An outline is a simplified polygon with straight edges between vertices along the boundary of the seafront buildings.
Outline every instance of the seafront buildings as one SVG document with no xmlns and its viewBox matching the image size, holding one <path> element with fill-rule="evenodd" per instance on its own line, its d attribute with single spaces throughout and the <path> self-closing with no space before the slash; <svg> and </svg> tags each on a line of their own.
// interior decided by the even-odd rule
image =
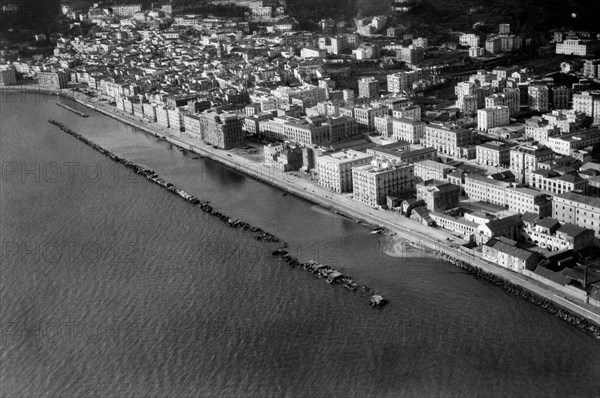
<svg viewBox="0 0 600 398">
<path fill-rule="evenodd" d="M 298 22 L 285 13 L 285 7 L 261 1 L 247 1 L 248 15 L 232 18 L 173 14 L 170 4 L 153 11 L 136 4 L 103 8 L 101 4 L 67 18 L 96 26 L 89 35 L 55 36 L 52 55 L 20 60 L 10 48 L 0 54 L 0 87 L 9 88 L 29 80 L 41 89 L 77 92 L 134 120 L 159 127 L 160 131 L 190 145 L 243 153 L 250 160 L 284 173 L 299 173 L 316 189 L 321 188 L 334 198 L 350 198 L 356 205 L 379 209 L 382 218 L 398 210 L 413 221 L 434 227 L 484 258 L 525 275 L 550 275 L 540 260 L 554 261 L 543 250 L 575 259 L 575 253 L 595 244 L 600 235 L 600 164 L 596 155 L 600 139 L 600 93 L 597 89 L 600 67 L 598 59 L 584 59 L 573 84 L 515 66 L 503 66 L 511 52 L 532 42 L 503 22 L 494 35 L 466 32 L 455 37 L 454 42 L 436 43 L 435 38 L 405 36 L 382 15 L 350 29 L 331 20 L 320 21 L 321 32 L 295 31 Z M 586 36 L 578 38 L 556 34 L 555 53 L 588 56 L 597 49 L 597 40 Z M 429 89 L 447 83 L 456 97 L 438 101 Z M 465 58 L 468 50 L 473 70 L 451 58 L 436 62 L 443 51 Z M 412 2 L 396 1 L 396 9 L 402 14 L 412 7 Z M 567 62 L 560 67 L 566 73 L 577 65 Z"/>
</svg>

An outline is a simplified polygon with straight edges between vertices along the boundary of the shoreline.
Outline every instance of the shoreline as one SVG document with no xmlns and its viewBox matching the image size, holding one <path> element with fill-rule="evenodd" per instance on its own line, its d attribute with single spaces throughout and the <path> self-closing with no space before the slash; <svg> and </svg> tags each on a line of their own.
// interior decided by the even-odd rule
<svg viewBox="0 0 600 398">
<path fill-rule="evenodd" d="M 359 209 L 360 205 L 350 206 L 328 196 L 309 191 L 275 173 L 262 174 L 259 170 L 243 166 L 260 164 L 235 154 L 229 154 L 223 150 L 215 150 L 211 147 L 202 147 L 173 136 L 168 132 L 161 131 L 158 127 L 148 126 L 130 118 L 118 114 L 116 109 L 106 103 L 100 104 L 112 107 L 106 110 L 98 104 L 68 95 L 64 92 L 49 91 L 42 94 L 51 94 L 72 100 L 88 108 L 141 130 L 154 136 L 163 138 L 172 144 L 199 154 L 239 171 L 248 176 L 274 186 L 311 202 L 322 206 L 333 212 L 370 225 L 380 225 L 398 234 L 392 238 L 399 244 L 407 242 L 419 250 L 425 249 L 439 255 L 445 260 L 479 278 L 485 279 L 511 293 L 523 298 L 554 315 L 572 324 L 590 332 L 600 339 L 600 314 L 596 308 L 588 305 L 589 309 L 584 307 L 585 303 L 574 302 L 560 292 L 520 274 L 515 273 L 483 259 L 472 252 L 467 252 L 459 247 L 453 247 L 431 237 L 434 233 L 435 229 L 422 230 L 416 222 L 403 217 L 402 224 L 407 224 L 412 228 L 407 228 Z M 12 92 L 16 91 L 27 92 L 29 89 L 17 88 L 17 90 L 6 90 Z M 39 89 L 30 89 L 34 93 L 40 93 Z"/>
</svg>

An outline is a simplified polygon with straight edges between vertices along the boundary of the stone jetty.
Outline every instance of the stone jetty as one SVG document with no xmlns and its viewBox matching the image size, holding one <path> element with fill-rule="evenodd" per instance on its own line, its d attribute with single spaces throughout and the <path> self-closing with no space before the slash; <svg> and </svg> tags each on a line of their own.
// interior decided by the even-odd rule
<svg viewBox="0 0 600 398">
<path fill-rule="evenodd" d="M 246 230 L 254 233 L 255 240 L 273 243 L 282 243 L 281 247 L 276 249 L 271 253 L 275 256 L 279 256 L 292 267 L 302 268 L 325 280 L 331 284 L 340 284 L 350 291 L 354 291 L 362 295 L 367 295 L 371 296 L 370 304 L 375 308 L 380 308 L 388 302 L 369 287 L 359 285 L 348 276 L 326 265 L 321 264 L 313 260 L 302 263 L 288 253 L 286 249 L 288 246 L 287 242 L 283 242 L 277 237 L 270 233 L 241 220 L 232 218 L 214 209 L 208 201 L 202 201 L 161 178 L 155 171 L 143 167 L 135 163 L 118 156 L 96 144 L 57 121 L 49 119 L 49 122 L 106 156 L 130 169 L 136 173 L 159 185 L 190 203 L 198 207 L 203 211 L 217 218 L 230 227 Z M 372 297 L 377 297 L 375 301 Z"/>
</svg>

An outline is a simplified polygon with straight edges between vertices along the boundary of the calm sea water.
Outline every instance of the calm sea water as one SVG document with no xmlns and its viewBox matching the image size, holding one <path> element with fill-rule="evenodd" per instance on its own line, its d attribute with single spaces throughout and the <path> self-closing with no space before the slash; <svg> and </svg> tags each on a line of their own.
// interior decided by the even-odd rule
<svg viewBox="0 0 600 398">
<path fill-rule="evenodd" d="M 600 344 L 589 336 L 532 305 L 437 259 L 407 250 L 402 257 L 387 256 L 387 237 L 370 234 L 367 228 L 210 161 L 195 159 L 137 130 L 93 112 L 86 120 L 42 98 L 7 96 L 1 104 L 0 151 L 2 164 L 0 223 L 2 244 L 0 276 L 0 395 L 6 397 L 76 396 L 81 397 L 334 397 L 463 396 L 598 396 L 600 389 Z M 367 298 L 327 284 L 304 271 L 291 269 L 270 255 L 271 246 L 254 240 L 250 233 L 229 228 L 212 217 L 112 161 L 47 123 L 48 118 L 57 119 L 108 149 L 157 171 L 160 175 L 226 213 L 261 227 L 287 241 L 300 257 L 330 263 L 387 296 L 391 303 L 381 311 L 368 308 Z"/>
</svg>

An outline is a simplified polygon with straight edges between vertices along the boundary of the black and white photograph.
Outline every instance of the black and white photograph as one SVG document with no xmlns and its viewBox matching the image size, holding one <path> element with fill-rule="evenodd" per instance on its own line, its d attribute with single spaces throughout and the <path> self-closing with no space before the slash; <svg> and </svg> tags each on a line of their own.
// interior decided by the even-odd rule
<svg viewBox="0 0 600 398">
<path fill-rule="evenodd" d="M 0 398 L 318 398 L 481 397 L 600 398 L 600 0 L 0 0 Z"/>
</svg>

